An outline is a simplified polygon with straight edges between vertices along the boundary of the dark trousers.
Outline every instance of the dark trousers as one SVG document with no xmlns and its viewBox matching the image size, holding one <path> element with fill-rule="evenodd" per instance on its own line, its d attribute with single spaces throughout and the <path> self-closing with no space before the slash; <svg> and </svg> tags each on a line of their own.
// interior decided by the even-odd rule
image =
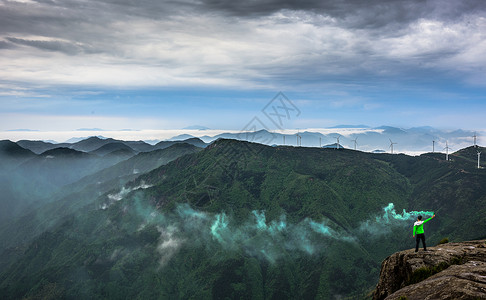
<svg viewBox="0 0 486 300">
<path fill-rule="evenodd" d="M 419 248 L 419 243 L 421 239 L 422 241 L 423 247 L 425 251 L 427 251 L 426 246 L 425 240 L 425 236 L 422 232 L 422 234 L 416 234 L 416 248 L 415 252 L 417 252 Z"/>
</svg>

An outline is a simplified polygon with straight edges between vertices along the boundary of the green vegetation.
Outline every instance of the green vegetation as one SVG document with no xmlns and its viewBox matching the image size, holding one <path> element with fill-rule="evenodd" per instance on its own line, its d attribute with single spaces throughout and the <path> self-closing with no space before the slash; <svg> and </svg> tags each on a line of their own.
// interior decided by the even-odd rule
<svg viewBox="0 0 486 300">
<path fill-rule="evenodd" d="M 446 235 L 458 241 L 485 235 L 486 175 L 462 162 L 459 154 L 452 163 L 431 155 L 412 157 L 402 155 L 372 154 L 348 150 L 283 147 L 272 147 L 231 140 L 219 140 L 201 151 L 180 150 L 161 164 L 150 169 L 152 152 L 139 155 L 86 177 L 59 192 L 59 200 L 0 229 L 0 237 L 8 237 L 12 231 L 19 233 L 16 238 L 9 237 L 0 260 L 0 295 L 6 299 L 30 298 L 151 299 L 321 299 L 364 297 L 378 280 L 381 261 L 393 252 L 413 247 L 415 241 L 411 239 L 413 221 L 384 218 L 384 209 L 392 202 L 397 211 L 434 211 L 438 216 L 426 228 L 427 239 L 434 243 Z M 417 282 L 441 270 L 435 269 L 416 270 L 410 281 Z M 133 174 L 134 165 L 140 166 L 149 161 L 140 173 Z"/>
<path fill-rule="evenodd" d="M 2 191 L 2 199 L 8 200 L 0 205 L 2 209 L 0 214 L 13 214 L 17 208 L 16 206 L 8 206 L 9 201 L 21 202 L 21 198 L 29 200 L 27 208 L 24 207 L 23 215 L 4 225 L 0 224 L 0 237 L 3 241 L 0 245 L 0 265 L 0 270 L 9 261 L 21 254 L 24 248 L 28 246 L 31 240 L 47 230 L 62 223 L 67 216 L 78 213 L 83 207 L 88 206 L 91 210 L 96 204 L 96 199 L 115 187 L 119 187 L 136 178 L 141 174 L 161 166 L 183 155 L 197 152 L 202 149 L 188 144 L 180 143 L 164 149 L 146 153 L 142 153 L 100 171 L 92 170 L 93 173 L 71 184 L 65 185 L 57 189 L 53 189 L 46 193 L 35 189 L 27 178 L 20 176 L 14 172 L 4 175 L 6 181 L 0 181 L 0 191 Z M 69 167 L 62 172 L 68 171 L 76 173 L 78 169 Z M 49 176 L 41 175 L 42 180 L 48 180 Z M 141 173 L 135 174 L 134 169 Z M 27 159 L 33 159 L 29 155 Z M 29 190 L 35 190 L 32 194 Z M 0 179 L 4 178 L 0 174 Z M 35 199 L 36 203 L 32 204 Z"/>
<path fill-rule="evenodd" d="M 407 283 L 407 285 L 414 284 L 422 281 L 428 278 L 433 275 L 438 273 L 448 268 L 449 266 L 454 265 L 461 264 L 462 260 L 458 258 L 454 258 L 449 262 L 442 262 L 432 267 L 423 267 L 416 270 L 411 274 L 410 278 Z"/>
<path fill-rule="evenodd" d="M 449 243 L 449 239 L 447 237 L 442 239 L 441 239 L 438 244 L 441 245 L 439 244 L 444 244 Z"/>
</svg>

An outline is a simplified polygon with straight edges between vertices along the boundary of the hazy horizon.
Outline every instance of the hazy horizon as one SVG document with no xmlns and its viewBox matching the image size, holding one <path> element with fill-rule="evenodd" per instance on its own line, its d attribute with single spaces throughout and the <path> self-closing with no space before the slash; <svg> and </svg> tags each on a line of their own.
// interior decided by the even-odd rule
<svg viewBox="0 0 486 300">
<path fill-rule="evenodd" d="M 233 138 L 270 145 L 279 145 L 313 147 L 329 145 L 336 143 L 336 137 L 340 135 L 340 145 L 346 148 L 354 149 L 354 140 L 357 139 L 356 150 L 368 152 L 379 150 L 390 151 L 389 139 L 398 144 L 394 145 L 394 153 L 401 153 L 409 155 L 418 155 L 433 151 L 432 142 L 434 140 L 436 152 L 445 152 L 446 141 L 452 152 L 465 148 L 473 144 L 475 134 L 477 146 L 481 146 L 486 131 L 454 130 L 445 131 L 429 127 L 407 128 L 383 127 L 379 128 L 365 127 L 346 127 L 340 126 L 328 128 L 286 129 L 268 131 L 271 137 L 261 135 L 249 136 L 245 133 L 254 131 L 203 129 L 205 130 L 189 129 L 167 130 L 128 130 L 114 131 L 98 129 L 94 130 L 85 129 L 74 131 L 53 131 L 49 132 L 35 131 L 18 131 L 0 132 L 0 140 L 7 139 L 15 142 L 21 140 L 39 140 L 56 143 L 74 143 L 90 137 L 111 138 L 126 141 L 144 141 L 153 145 L 160 141 L 177 140 L 182 140 L 192 137 L 199 138 L 209 144 L 221 135 L 226 138 Z M 297 134 L 304 135 L 303 142 L 299 146 L 294 138 Z M 282 135 L 286 135 L 287 139 L 283 139 Z M 397 130 L 401 132 L 393 132 Z"/>
</svg>

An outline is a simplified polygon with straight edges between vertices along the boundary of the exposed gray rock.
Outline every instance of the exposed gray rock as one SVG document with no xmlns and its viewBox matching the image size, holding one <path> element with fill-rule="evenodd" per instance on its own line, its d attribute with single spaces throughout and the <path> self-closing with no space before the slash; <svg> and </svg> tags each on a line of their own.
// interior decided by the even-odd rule
<svg viewBox="0 0 486 300">
<path fill-rule="evenodd" d="M 443 271 L 438 273 L 419 283 L 407 286 L 397 291 L 384 299 L 388 300 L 397 300 L 406 298 L 408 300 L 443 299 L 486 299 L 486 262 L 470 261 L 462 265 L 453 265 Z"/>
<path fill-rule="evenodd" d="M 379 282 L 374 292 L 373 299 L 399 299 L 404 296 L 408 299 L 486 299 L 486 240 L 451 243 L 428 248 L 429 251 L 414 252 L 414 249 L 398 252 L 383 260 Z"/>
</svg>

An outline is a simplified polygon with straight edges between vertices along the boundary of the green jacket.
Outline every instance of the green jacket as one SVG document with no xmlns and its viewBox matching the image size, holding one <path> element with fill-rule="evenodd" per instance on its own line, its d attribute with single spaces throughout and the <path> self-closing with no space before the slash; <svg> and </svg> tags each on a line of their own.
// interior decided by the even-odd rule
<svg viewBox="0 0 486 300">
<path fill-rule="evenodd" d="M 417 221 L 414 223 L 413 232 L 414 237 L 417 234 L 422 234 L 424 233 L 423 224 L 427 222 L 433 218 L 431 217 L 423 221 Z"/>
</svg>

